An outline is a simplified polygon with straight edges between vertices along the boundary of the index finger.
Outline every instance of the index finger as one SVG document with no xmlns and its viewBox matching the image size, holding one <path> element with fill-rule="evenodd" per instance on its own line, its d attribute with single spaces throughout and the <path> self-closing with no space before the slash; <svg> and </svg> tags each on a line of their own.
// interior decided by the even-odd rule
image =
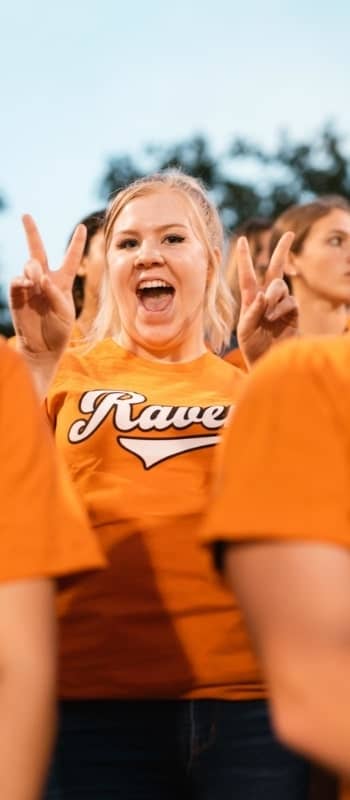
<svg viewBox="0 0 350 800">
<path fill-rule="evenodd" d="M 70 243 L 66 251 L 61 270 L 70 278 L 74 278 L 76 274 L 83 256 L 87 234 L 87 230 L 84 224 L 79 224 L 75 230 Z"/>
<path fill-rule="evenodd" d="M 49 268 L 45 248 L 38 229 L 34 220 L 29 214 L 23 214 L 22 220 L 25 232 L 30 258 L 39 261 L 44 271 L 48 272 Z"/>
<path fill-rule="evenodd" d="M 236 249 L 236 260 L 239 285 L 241 296 L 241 305 L 244 309 L 255 299 L 257 292 L 257 282 L 256 275 L 247 238 L 243 236 L 240 236 L 237 242 Z"/>
<path fill-rule="evenodd" d="M 294 232 L 288 231 L 282 235 L 273 252 L 265 277 L 265 281 L 266 285 L 276 278 L 283 278 L 285 270 L 285 266 L 290 249 L 294 239 Z"/>
</svg>

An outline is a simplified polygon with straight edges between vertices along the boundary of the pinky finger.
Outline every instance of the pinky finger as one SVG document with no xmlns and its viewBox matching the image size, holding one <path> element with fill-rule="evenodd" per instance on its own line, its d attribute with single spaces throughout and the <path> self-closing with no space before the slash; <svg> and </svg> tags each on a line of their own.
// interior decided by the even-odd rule
<svg viewBox="0 0 350 800">
<path fill-rule="evenodd" d="M 280 301 L 272 312 L 266 314 L 266 319 L 271 322 L 280 319 L 288 314 L 292 314 L 294 313 L 297 318 L 298 312 L 298 306 L 296 302 L 294 297 L 288 295 Z"/>
</svg>

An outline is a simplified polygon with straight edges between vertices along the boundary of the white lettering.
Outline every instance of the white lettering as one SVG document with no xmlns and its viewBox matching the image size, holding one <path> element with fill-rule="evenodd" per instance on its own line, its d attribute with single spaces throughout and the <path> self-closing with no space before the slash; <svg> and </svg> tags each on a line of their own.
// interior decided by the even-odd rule
<svg viewBox="0 0 350 800">
<path fill-rule="evenodd" d="M 119 437 L 118 440 L 122 447 L 135 455 L 140 459 L 147 470 L 159 463 L 173 457 L 195 450 L 211 447 L 217 444 L 220 439 L 220 435 L 193 436 L 158 439 L 149 439 L 133 437 Z"/>
<path fill-rule="evenodd" d="M 80 411 L 85 414 L 90 414 L 89 418 L 76 420 L 71 426 L 68 433 L 68 440 L 72 443 L 78 443 L 88 438 L 97 430 L 113 410 L 113 424 L 116 430 L 126 432 L 137 429 L 144 431 L 162 431 L 172 428 L 179 430 L 187 428 L 194 424 L 199 424 L 207 430 L 219 429 L 223 426 L 229 411 L 229 406 L 220 405 L 207 407 L 193 406 L 177 406 L 155 405 L 145 406 L 136 417 L 132 415 L 133 407 L 138 404 L 144 403 L 147 399 L 144 395 L 126 390 L 92 390 L 83 395 L 79 404 Z"/>
</svg>

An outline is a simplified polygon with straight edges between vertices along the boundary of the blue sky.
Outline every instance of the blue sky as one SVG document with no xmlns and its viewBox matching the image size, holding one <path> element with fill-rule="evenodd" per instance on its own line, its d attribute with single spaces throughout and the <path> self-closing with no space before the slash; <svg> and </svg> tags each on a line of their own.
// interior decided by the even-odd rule
<svg viewBox="0 0 350 800">
<path fill-rule="evenodd" d="M 52 266 L 58 266 L 68 236 L 78 219 L 101 204 L 96 190 L 109 156 L 126 152 L 137 154 L 145 143 L 172 142 L 202 130 L 220 150 L 234 134 L 247 135 L 265 144 L 274 143 L 278 130 L 288 129 L 293 136 L 312 136 L 326 120 L 332 120 L 344 135 L 350 134 L 349 78 L 350 74 L 350 3 L 340 0 L 335 3 L 294 0 L 251 0 L 242 4 L 232 0 L 174 0 L 173 4 L 163 0 L 63 0 L 54 5 L 42 0 L 14 1 L 1 11 L 0 42 L 0 90 L 1 106 L 0 139 L 0 186 L 9 202 L 7 212 L 0 215 L 0 276 L 4 281 L 20 272 L 27 254 L 19 216 L 30 211 L 39 222 Z"/>
</svg>

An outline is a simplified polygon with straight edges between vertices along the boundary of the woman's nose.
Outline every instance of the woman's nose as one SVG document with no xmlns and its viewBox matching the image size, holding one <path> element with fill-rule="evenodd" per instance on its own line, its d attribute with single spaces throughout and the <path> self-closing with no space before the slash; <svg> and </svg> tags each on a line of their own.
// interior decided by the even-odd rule
<svg viewBox="0 0 350 800">
<path fill-rule="evenodd" d="M 140 247 L 136 256 L 135 263 L 138 266 L 150 266 L 154 264 L 160 264 L 165 262 L 159 248 L 154 244 L 145 242 Z"/>
</svg>

